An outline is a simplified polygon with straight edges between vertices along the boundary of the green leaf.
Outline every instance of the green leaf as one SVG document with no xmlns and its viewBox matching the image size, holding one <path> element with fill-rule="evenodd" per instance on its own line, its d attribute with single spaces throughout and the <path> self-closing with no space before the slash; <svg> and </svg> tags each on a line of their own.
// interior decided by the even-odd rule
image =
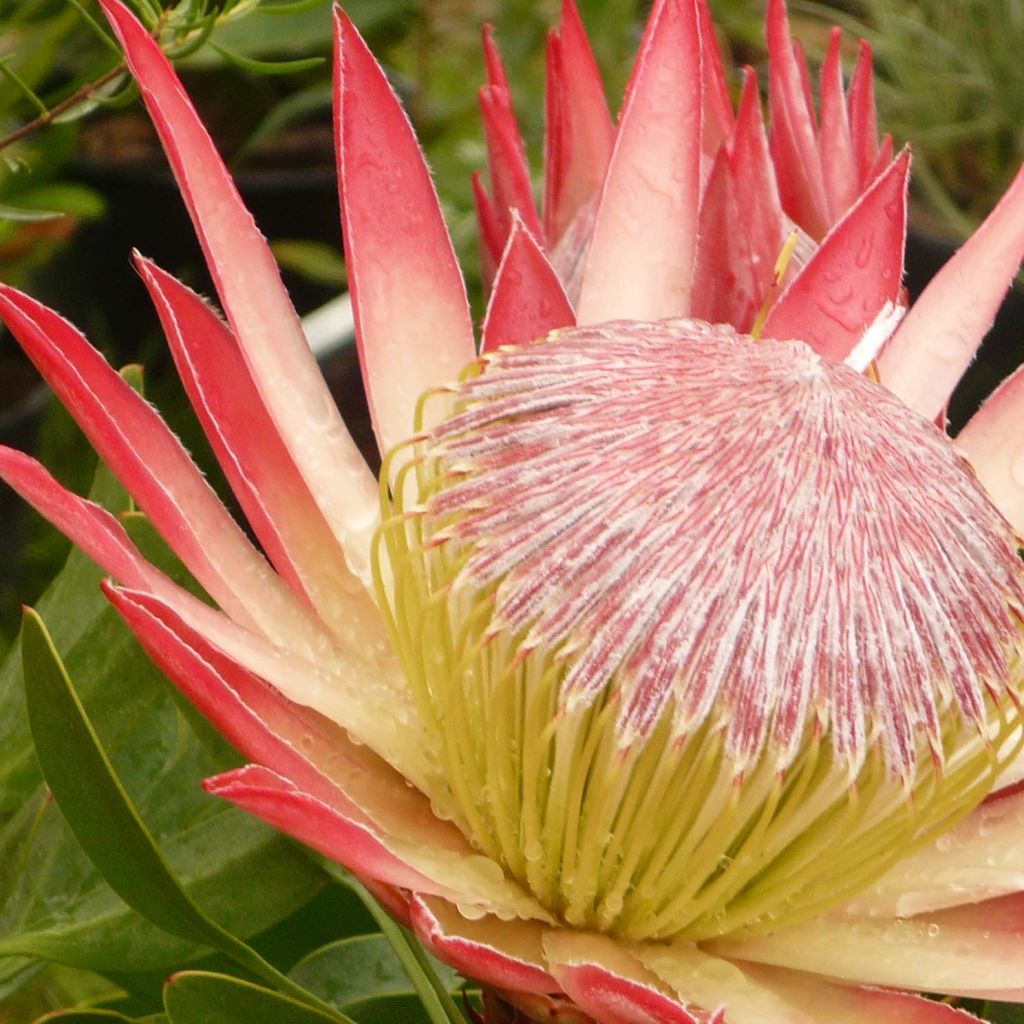
<svg viewBox="0 0 1024 1024">
<path fill-rule="evenodd" d="M 438 974 L 435 960 L 427 954 L 414 934 L 397 923 L 381 908 L 361 883 L 342 867 L 327 860 L 320 860 L 328 874 L 352 888 L 360 897 L 374 918 L 414 988 L 431 1024 L 466 1024 L 466 1018 L 453 1001 L 448 987 Z"/>
<path fill-rule="evenodd" d="M 50 221 L 62 218 L 65 214 L 61 211 L 16 207 L 0 203 L 0 220 L 7 220 L 22 223 L 30 223 Z"/>
<path fill-rule="evenodd" d="M 273 4 L 265 3 L 259 7 L 259 13 L 265 15 L 293 15 L 324 7 L 326 0 L 283 0 L 283 2 Z"/>
<path fill-rule="evenodd" d="M 431 1024 L 431 1020 L 421 1001 L 416 996 L 405 994 L 371 997 L 351 1004 L 345 1009 L 357 1024 L 417 1024 Z"/>
<path fill-rule="evenodd" d="M 125 901 L 172 934 L 217 946 L 220 938 L 218 927 L 201 914 L 178 884 L 119 781 L 73 687 L 39 615 L 27 608 L 23 620 L 21 643 L 30 725 L 43 774 L 85 851 Z"/>
<path fill-rule="evenodd" d="M 140 813 L 190 894 L 227 930 L 244 938 L 263 932 L 306 904 L 323 886 L 324 876 L 297 847 L 254 818 L 206 795 L 200 780 L 239 763 L 237 755 L 159 673 L 98 589 L 103 572 L 75 549 L 37 607 L 52 624 L 52 633 L 118 774 L 137 799 Z M 83 852 L 55 803 L 43 804 L 44 789 L 27 722 L 19 648 L 16 644 L 0 671 L 0 950 L 0 987 L 24 960 L 14 958 L 13 951 L 56 959 L 93 970 L 160 973 L 206 951 L 198 943 L 170 935 L 145 920 L 118 898 Z M 124 524 L 146 557 L 183 585 L 194 587 L 188 576 L 142 515 L 126 513 L 131 501 L 102 465 L 90 494 L 95 501 L 125 516 Z M 138 367 L 123 371 L 133 386 L 141 386 Z"/>
<path fill-rule="evenodd" d="M 218 950 L 258 976 L 304 1000 L 308 996 L 256 953 L 202 912 L 182 888 L 118 779 L 39 615 L 27 608 L 24 615 L 21 638 L 29 719 L 39 761 L 49 786 L 82 847 L 120 898 L 162 929 L 187 940 L 202 943 Z"/>
<path fill-rule="evenodd" d="M 121 660 L 136 644 L 100 591 L 99 584 L 105 573 L 79 549 L 72 549 L 63 568 L 37 603 L 36 608 L 52 625 L 52 635 L 76 679 L 95 680 L 97 685 L 106 687 L 116 667 L 127 675 L 131 672 Z M 20 650 L 15 644 L 0 667 L 0 816 L 13 813 L 23 806 L 41 781 L 25 713 Z M 89 498 L 115 515 L 131 509 L 131 502 L 125 490 L 102 463 L 95 472 Z M 140 383 L 135 367 L 135 382 Z"/>
<path fill-rule="evenodd" d="M 19 951 L 101 971 L 162 971 L 204 951 L 197 942 L 175 937 L 152 925 L 123 903 L 86 859 L 57 807 L 52 804 L 46 807 L 42 825 L 32 847 L 32 867 L 20 875 L 0 921 L 3 926 L 0 952 Z M 319 889 L 319 879 L 299 850 L 263 827 L 252 830 L 249 823 L 219 809 L 165 845 L 169 861 L 195 898 L 223 925 L 248 936 L 262 930 Z M 7 843 L 13 823 L 0 836 L 0 843 Z M 0 971 L 8 963 L 16 960 L 0 959 Z"/>
<path fill-rule="evenodd" d="M 49 112 L 47 106 L 43 101 L 28 84 L 14 69 L 9 66 L 10 57 L 0 58 L 0 74 L 7 76 L 21 94 L 32 104 L 41 116 L 46 116 Z"/>
<path fill-rule="evenodd" d="M 287 997 L 241 980 L 223 975 L 201 972 L 184 972 L 174 976 L 165 988 L 164 1000 L 170 1024 L 314 1024 L 349 1019 L 342 1015 L 330 1016 Z"/>
<path fill-rule="evenodd" d="M 258 60 L 240 55 L 211 42 L 209 45 L 229 63 L 245 71 L 265 75 L 283 75 L 302 72 L 326 64 L 326 59 L 322 57 L 314 57 L 275 61 Z"/>
<path fill-rule="evenodd" d="M 132 1024 L 137 1024 L 138 1018 L 131 1018 L 112 1010 L 94 1009 L 75 1009 L 54 1014 L 48 1014 L 35 1023 L 38 1024 L 80 1024 Z"/>
<path fill-rule="evenodd" d="M 29 982 L 46 966 L 38 960 L 26 958 L 9 957 L 0 959 L 0 1002 L 2 1002 Z"/>
<path fill-rule="evenodd" d="M 334 247 L 325 243 L 308 240 L 281 239 L 271 243 L 271 248 L 279 265 L 316 283 L 342 288 L 346 280 L 345 263 Z"/>
<path fill-rule="evenodd" d="M 55 211 L 57 216 L 69 215 L 88 220 L 93 220 L 103 215 L 106 210 L 106 203 L 102 195 L 95 190 L 85 186 L 69 183 L 45 183 L 19 194 L 18 199 L 27 212 L 42 211 L 40 212 Z"/>
<path fill-rule="evenodd" d="M 416 991 L 402 962 L 388 939 L 380 933 L 351 937 L 329 944 L 311 953 L 292 969 L 290 976 L 297 984 L 337 1007 L 345 1009 L 358 1002 L 384 996 L 405 996 L 416 998 Z M 458 992 L 462 983 L 461 977 L 452 969 L 434 960 L 431 964 L 448 993 Z"/>
</svg>

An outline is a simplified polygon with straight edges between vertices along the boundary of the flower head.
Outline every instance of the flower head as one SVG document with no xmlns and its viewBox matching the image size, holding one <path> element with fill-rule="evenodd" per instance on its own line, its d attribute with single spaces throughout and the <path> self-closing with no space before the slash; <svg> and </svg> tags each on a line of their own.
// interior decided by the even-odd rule
<svg viewBox="0 0 1024 1024">
<path fill-rule="evenodd" d="M 491 161 L 491 191 L 476 181 L 486 271 L 494 281 L 478 356 L 463 284 L 426 167 L 394 93 L 348 19 L 337 15 L 336 104 L 342 215 L 361 361 L 385 468 L 374 482 L 329 400 L 265 245 L 164 57 L 117 0 L 102 0 L 162 138 L 201 238 L 228 321 L 146 259 L 138 258 L 184 383 L 266 558 L 233 522 L 166 427 L 68 323 L 22 294 L 0 288 L 0 313 L 125 485 L 219 607 L 197 601 L 145 561 L 116 522 L 17 452 L 0 451 L 0 474 L 112 573 L 106 592 L 157 663 L 253 763 L 206 786 L 345 864 L 439 956 L 484 984 L 491 1018 L 625 1022 L 953 1020 L 959 1013 L 907 990 L 1013 998 L 1024 988 L 1024 952 L 1018 936 L 1024 796 L 1017 791 L 1024 673 L 1021 453 L 1024 376 L 1010 378 L 952 444 L 936 422 L 1024 254 L 1024 177 L 907 315 L 901 282 L 909 158 L 877 139 L 867 49 L 845 94 L 834 35 L 815 114 L 781 0 L 769 4 L 772 128 L 766 135 L 752 75 L 734 116 L 704 0 L 656 2 L 621 113 L 613 125 L 572 3 L 551 42 L 544 211 L 537 211 L 497 49 L 485 33 L 489 81 L 481 96 Z"/>
</svg>

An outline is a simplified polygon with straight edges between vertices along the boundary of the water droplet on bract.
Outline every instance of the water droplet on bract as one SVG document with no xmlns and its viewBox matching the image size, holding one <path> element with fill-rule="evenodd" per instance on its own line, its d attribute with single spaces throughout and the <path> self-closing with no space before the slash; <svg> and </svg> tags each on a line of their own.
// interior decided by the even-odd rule
<svg viewBox="0 0 1024 1024">
<path fill-rule="evenodd" d="M 870 260 L 873 251 L 874 241 L 872 235 L 867 235 L 862 240 L 859 248 L 855 256 L 855 263 L 857 267 L 861 269 L 865 268 Z"/>
<path fill-rule="evenodd" d="M 528 862 L 533 863 L 540 861 L 543 855 L 543 849 L 541 845 L 538 841 L 531 841 L 524 846 L 523 853 L 524 857 Z"/>
<path fill-rule="evenodd" d="M 479 905 L 465 904 L 457 904 L 459 912 L 469 921 L 478 921 L 487 916 L 487 911 Z"/>
<path fill-rule="evenodd" d="M 1010 476 L 1014 483 L 1021 487 L 1024 487 L 1024 447 L 1020 447 L 1011 459 Z"/>
<path fill-rule="evenodd" d="M 844 307 L 850 302 L 854 294 L 854 287 L 847 281 L 837 281 L 834 285 L 827 290 L 826 301 L 831 304 L 838 307 Z"/>
<path fill-rule="evenodd" d="M 940 925 L 933 922 L 928 925 L 927 930 L 927 934 L 929 938 L 936 938 L 940 935 L 941 931 Z"/>
<path fill-rule="evenodd" d="M 946 362 L 958 362 L 963 359 L 968 344 L 965 335 L 954 328 L 950 328 L 935 335 L 930 346 L 931 354 L 941 361 Z"/>
</svg>

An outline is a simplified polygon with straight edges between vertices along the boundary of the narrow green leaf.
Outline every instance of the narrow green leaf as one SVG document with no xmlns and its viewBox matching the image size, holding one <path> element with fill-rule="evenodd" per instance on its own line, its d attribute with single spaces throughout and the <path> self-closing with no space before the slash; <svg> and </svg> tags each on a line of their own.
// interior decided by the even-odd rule
<svg viewBox="0 0 1024 1024">
<path fill-rule="evenodd" d="M 418 1024 L 432 1024 L 422 1003 L 416 996 L 407 994 L 396 994 L 368 998 L 351 1004 L 345 1009 L 357 1024 Z"/>
<path fill-rule="evenodd" d="M 259 977 L 305 1001 L 319 1002 L 276 970 L 247 945 L 225 931 L 196 906 L 178 882 L 117 777 L 38 614 L 27 608 L 23 617 L 21 644 L 29 721 L 41 769 L 67 821 L 85 851 L 112 888 L 125 902 L 166 932 L 216 948 Z"/>
<path fill-rule="evenodd" d="M 346 280 L 346 272 L 345 263 L 336 249 L 328 244 L 311 240 L 295 239 L 281 239 L 271 243 L 271 248 L 279 265 L 286 270 L 291 271 L 316 283 L 339 288 L 343 286 Z"/>
<path fill-rule="evenodd" d="M 0 962 L 0 1004 L 6 999 L 30 982 L 46 965 L 41 961 L 18 957 L 5 957 Z"/>
<path fill-rule="evenodd" d="M 311 10 L 328 5 L 332 0 L 290 0 L 290 2 L 284 2 L 273 4 L 266 3 L 258 8 L 259 14 L 274 15 L 289 15 Z"/>
<path fill-rule="evenodd" d="M 0 59 L 0 72 L 8 78 L 13 84 L 30 102 L 44 118 L 49 112 L 47 106 L 34 90 L 8 64 L 9 58 Z"/>
<path fill-rule="evenodd" d="M 413 934 L 395 922 L 362 885 L 352 875 L 339 865 L 325 859 L 321 862 L 328 874 L 351 887 L 360 897 L 390 944 L 419 997 L 432 1024 L 467 1024 L 465 1015 L 460 1011 L 432 965 L 431 959 Z"/>
<path fill-rule="evenodd" d="M 69 215 L 84 219 L 94 219 L 102 216 L 106 209 L 106 202 L 100 193 L 88 187 L 76 184 L 51 182 L 39 185 L 29 190 L 19 193 L 18 200 L 23 211 L 27 213 L 43 213 L 48 220 L 54 217 Z"/>
<path fill-rule="evenodd" d="M 65 566 L 38 605 L 123 785 L 136 799 L 140 813 L 190 897 L 226 930 L 246 941 L 285 920 L 323 888 L 324 875 L 296 846 L 250 815 L 203 793 L 198 780 L 238 765 L 238 755 L 160 674 L 98 589 L 103 572 L 78 550 L 72 550 Z M 0 671 L 0 951 L 54 960 L 99 972 L 154 972 L 156 995 L 170 967 L 204 954 L 204 946 L 160 930 L 119 899 L 84 853 L 52 799 L 36 816 L 44 790 L 27 718 L 19 646 L 15 643 Z M 198 594 L 197 586 L 142 515 L 126 514 L 131 501 L 102 464 L 89 496 L 117 515 L 147 559 L 183 586 Z M 320 933 L 283 963 L 340 935 L 329 930 Z M 0 993 L 16 964 L 26 961 L 0 957 Z M 141 389 L 141 369 L 131 366 L 121 372 L 134 388 Z M 59 430 L 48 442 L 51 450 L 69 442 Z M 88 473 L 71 483 L 78 491 L 87 488 Z"/>
<path fill-rule="evenodd" d="M 176 43 L 167 53 L 172 60 L 179 61 L 193 54 L 205 46 L 217 25 L 217 16 L 215 10 L 197 19 L 184 34 L 180 43 Z"/>
<path fill-rule="evenodd" d="M 391 943 L 383 934 L 375 933 L 350 937 L 329 944 L 308 954 L 288 973 L 294 981 L 336 1007 L 349 1011 L 353 1003 L 385 996 L 416 996 L 414 986 Z M 447 992 L 457 992 L 463 982 L 456 971 L 435 961 L 433 966 Z"/>
<path fill-rule="evenodd" d="M 0 204 L 0 220 L 8 220 L 23 223 L 29 223 L 56 220 L 66 215 L 59 211 L 23 208 Z"/>
<path fill-rule="evenodd" d="M 223 975 L 203 972 L 182 972 L 172 977 L 164 989 L 164 1002 L 170 1024 L 318 1024 L 349 1019 L 342 1015 L 330 1016 L 287 997 L 244 981 Z"/>
<path fill-rule="evenodd" d="M 103 43 L 106 46 L 119 56 L 121 55 L 121 49 L 110 35 L 89 12 L 80 0 L 68 0 L 93 32 Z"/>
<path fill-rule="evenodd" d="M 249 72 L 266 75 L 282 75 L 296 73 L 318 67 L 325 63 L 325 58 L 319 57 L 301 58 L 293 60 L 267 61 L 246 57 L 228 50 L 215 43 L 210 43 L 211 47 L 230 64 Z"/>
<path fill-rule="evenodd" d="M 37 613 L 26 608 L 20 637 L 30 725 L 42 771 L 61 809 L 89 857 L 122 898 L 148 918 L 174 934 L 216 945 L 219 929 L 204 917 L 180 888 L 116 776 Z"/>
<path fill-rule="evenodd" d="M 332 102 L 332 85 L 330 81 L 320 81 L 293 92 L 274 104 L 251 132 L 243 145 L 237 150 L 231 162 L 237 167 L 262 145 L 292 124 L 311 115 L 330 111 Z M 339 259 L 339 254 L 334 250 L 335 259 Z"/>
<path fill-rule="evenodd" d="M 105 1024 L 137 1024 L 138 1018 L 129 1017 L 115 1011 L 100 1009 L 76 1009 L 48 1015 L 39 1019 L 35 1024 Z"/>
<path fill-rule="evenodd" d="M 113 636 L 106 635 L 98 642 L 94 633 L 103 621 L 112 622 L 114 613 L 99 588 L 104 572 L 79 549 L 72 548 L 63 567 L 37 603 L 37 608 L 52 625 L 54 639 L 79 674 L 82 670 L 81 661 L 96 663 L 98 653 L 110 654 L 116 645 Z M 30 798 L 40 779 L 25 711 L 20 648 L 14 643 L 0 665 L 0 816 L 15 813 Z M 105 465 L 99 463 L 93 474 L 87 497 L 115 515 L 131 508 L 131 501 L 125 490 Z M 41 457 L 45 458 L 48 441 L 53 452 L 74 447 L 74 436 L 61 429 L 52 437 L 47 432 L 57 425 L 71 423 L 67 415 L 44 422 L 40 438 Z"/>
</svg>

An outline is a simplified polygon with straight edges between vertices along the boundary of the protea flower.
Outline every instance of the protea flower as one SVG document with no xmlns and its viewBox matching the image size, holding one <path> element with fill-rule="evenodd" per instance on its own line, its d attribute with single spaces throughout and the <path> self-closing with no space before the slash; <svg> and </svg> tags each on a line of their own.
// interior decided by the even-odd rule
<svg viewBox="0 0 1024 1024">
<path fill-rule="evenodd" d="M 493 198 L 477 190 L 494 283 L 479 357 L 460 273 L 413 132 L 379 67 L 344 14 L 337 14 L 337 121 L 342 213 L 362 366 L 384 464 L 379 483 L 369 474 L 328 397 L 268 252 L 165 58 L 117 0 L 102 0 L 161 135 L 199 233 L 230 325 L 184 286 L 138 256 L 188 392 L 266 556 L 247 541 L 162 422 L 65 320 L 8 287 L 0 293 L 1 314 L 140 505 L 219 607 L 196 601 L 143 560 L 118 523 L 17 452 L 2 452 L 2 475 L 112 574 L 106 592 L 158 664 L 253 763 L 206 786 L 348 866 L 437 955 L 482 984 L 493 1021 L 560 1019 L 597 1022 L 952 1021 L 965 1015 L 915 991 L 1016 1000 L 1024 987 L 1019 920 L 1024 883 L 1024 793 L 1020 793 L 1024 491 L 1024 374 L 1006 381 L 953 443 L 936 424 L 1024 253 L 1024 176 L 900 323 L 908 158 L 877 143 L 867 50 L 846 102 L 834 39 L 816 119 L 780 0 L 770 6 L 772 133 L 767 141 L 751 77 L 734 121 L 703 0 L 657 1 L 614 129 L 572 3 L 553 42 L 544 218 L 535 212 L 494 46 L 484 105 L 493 158 Z"/>
</svg>

